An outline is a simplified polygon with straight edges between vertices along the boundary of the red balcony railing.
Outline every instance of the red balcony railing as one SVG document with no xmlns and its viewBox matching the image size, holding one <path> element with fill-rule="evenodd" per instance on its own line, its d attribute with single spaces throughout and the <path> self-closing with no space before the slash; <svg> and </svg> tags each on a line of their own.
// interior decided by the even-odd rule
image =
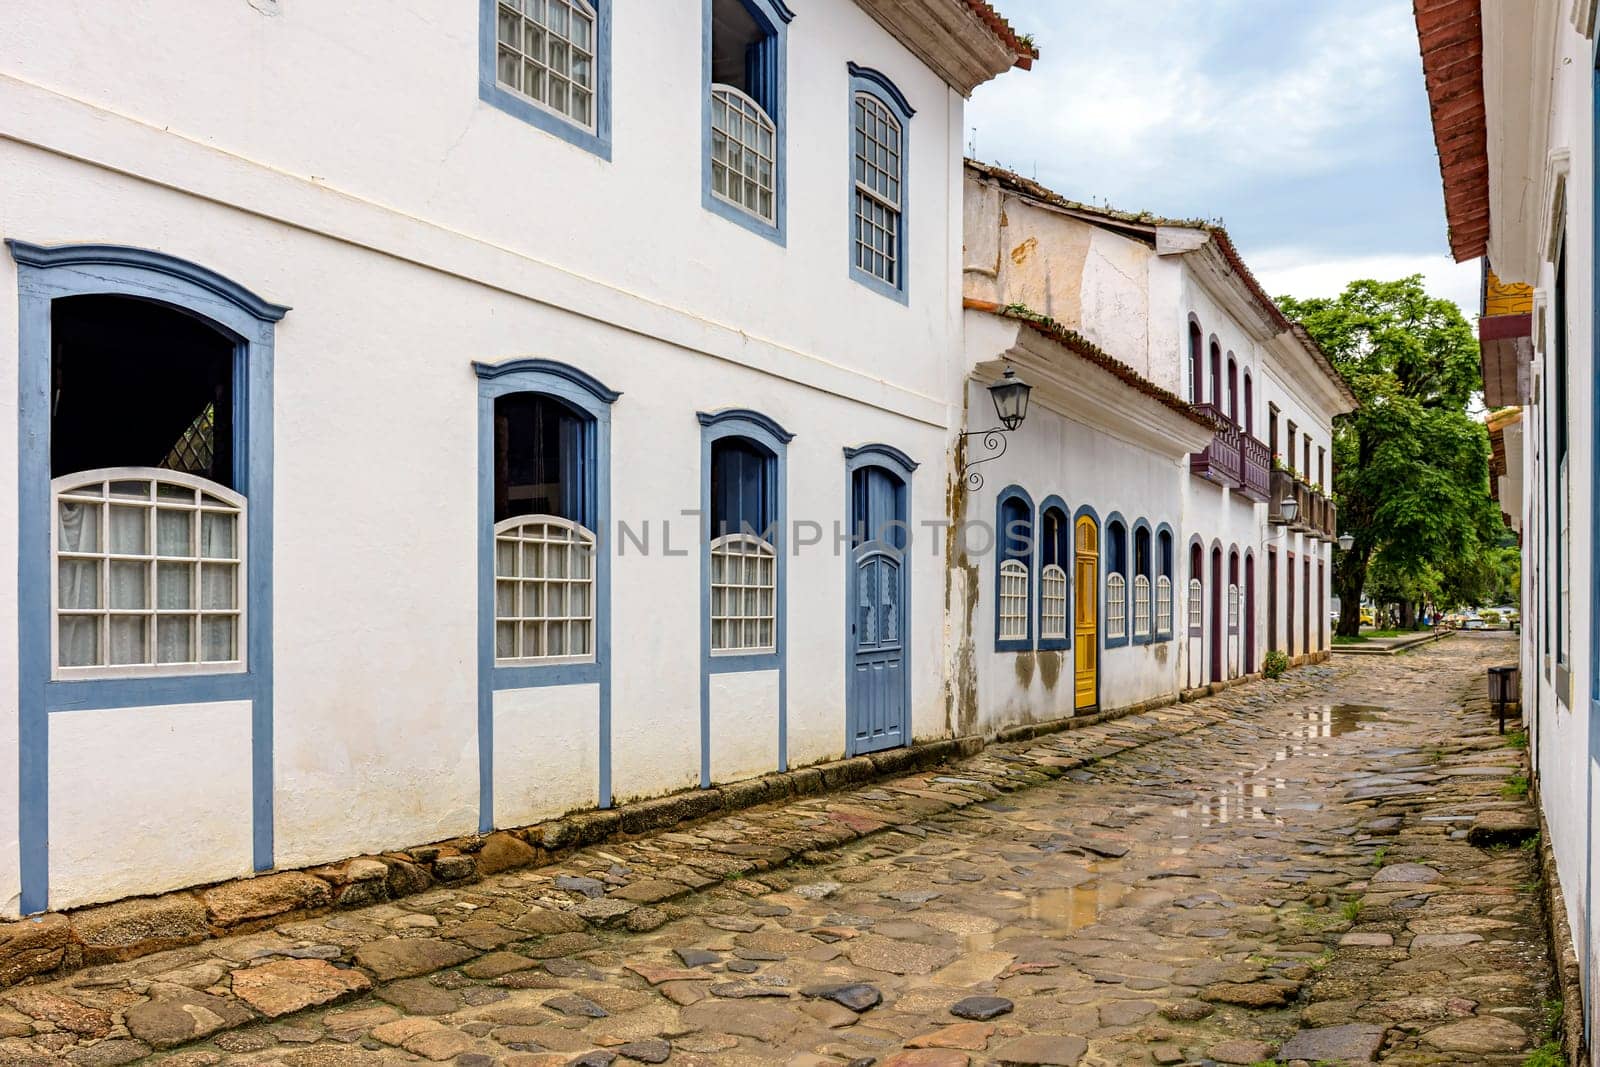
<svg viewBox="0 0 1600 1067">
<path fill-rule="evenodd" d="M 1235 490 L 1240 486 L 1241 470 L 1240 434 L 1237 428 L 1218 407 L 1211 404 L 1194 405 L 1195 409 L 1212 421 L 1216 428 L 1213 439 L 1204 451 L 1190 454 L 1191 473 L 1219 485 Z"/>
<path fill-rule="evenodd" d="M 1239 437 L 1240 443 L 1240 467 L 1241 473 L 1240 490 L 1242 494 L 1258 502 L 1267 501 L 1270 489 L 1271 456 L 1267 445 L 1250 435 L 1241 433 Z"/>
</svg>

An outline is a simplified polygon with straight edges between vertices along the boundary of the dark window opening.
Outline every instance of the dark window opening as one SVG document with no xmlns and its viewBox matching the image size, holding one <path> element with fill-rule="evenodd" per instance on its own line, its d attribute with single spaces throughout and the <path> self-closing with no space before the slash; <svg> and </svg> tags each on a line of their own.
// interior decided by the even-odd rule
<svg viewBox="0 0 1600 1067">
<path fill-rule="evenodd" d="M 1251 375 L 1247 369 L 1243 374 L 1244 433 L 1253 436 L 1253 385 Z"/>
<path fill-rule="evenodd" d="M 521 515 L 549 515 L 566 519 L 593 530 L 594 522 L 590 456 L 592 436 L 590 420 L 561 401 L 542 394 L 518 393 L 498 397 L 495 401 L 494 479 L 495 522 Z"/>
<path fill-rule="evenodd" d="M 713 442 L 711 452 L 711 536 L 715 538 L 738 533 L 752 534 L 770 542 L 775 536 L 776 511 L 773 494 L 774 456 L 747 438 L 725 437 Z"/>
<path fill-rule="evenodd" d="M 1173 576 L 1173 550 L 1172 535 L 1164 530 L 1158 537 L 1159 551 L 1160 575 L 1166 577 L 1170 580 Z"/>
<path fill-rule="evenodd" d="M 1549 581 L 1554 597 L 1554 635 L 1556 663 L 1566 664 L 1568 638 L 1562 587 L 1567 577 L 1569 561 L 1565 559 L 1567 548 L 1565 541 L 1565 500 L 1568 484 L 1567 464 L 1569 440 L 1567 370 L 1568 303 L 1566 274 L 1567 254 L 1563 235 L 1561 251 L 1557 263 L 1554 291 L 1554 364 L 1553 369 L 1555 454 L 1552 469 L 1554 480 L 1554 571 Z"/>
<path fill-rule="evenodd" d="M 1204 345 L 1201 328 L 1197 322 L 1191 319 L 1189 325 L 1191 395 L 1192 403 L 1198 404 L 1203 402 L 1203 349 Z"/>
<path fill-rule="evenodd" d="M 1227 363 L 1227 411 L 1230 421 L 1237 426 L 1239 422 L 1239 413 L 1237 389 L 1238 381 L 1237 382 L 1238 373 L 1236 361 L 1230 353 Z"/>
<path fill-rule="evenodd" d="M 1065 514 L 1057 508 L 1052 507 L 1045 510 L 1042 519 L 1042 566 L 1056 565 L 1066 570 L 1071 550 L 1071 534 L 1070 525 Z"/>
<path fill-rule="evenodd" d="M 1134 573 L 1149 578 L 1153 577 L 1151 569 L 1151 542 L 1149 529 L 1140 528 L 1135 532 L 1134 547 Z"/>
<path fill-rule="evenodd" d="M 1279 422 L 1280 410 L 1274 405 L 1269 404 L 1268 408 L 1269 428 L 1269 450 L 1275 459 L 1281 458 L 1280 454 L 1279 429 Z"/>
<path fill-rule="evenodd" d="M 863 467 L 854 472 L 852 478 L 852 504 L 855 527 L 851 532 L 853 545 L 858 546 L 867 541 L 884 542 L 899 550 L 905 550 L 907 540 L 905 494 L 905 484 L 892 473 L 880 467 Z"/>
<path fill-rule="evenodd" d="M 235 342 L 195 317 L 162 304 L 124 296 L 88 295 L 58 298 L 52 305 L 51 477 L 110 467 L 160 468 L 193 474 L 236 489 L 234 459 L 234 388 Z"/>
<path fill-rule="evenodd" d="M 1114 520 L 1106 527 L 1107 553 L 1107 574 L 1127 576 L 1127 547 L 1126 530 L 1122 523 Z"/>
<path fill-rule="evenodd" d="M 1002 560 L 1016 559 L 1026 564 L 1031 560 L 1033 531 L 1031 516 L 1027 502 L 1019 496 L 1010 496 L 1002 504 L 1000 510 L 1001 527 L 999 538 Z"/>
<path fill-rule="evenodd" d="M 712 44 L 711 53 L 713 82 L 733 86 L 756 100 L 772 119 L 776 120 L 776 34 L 741 0 L 713 0 L 711 22 Z"/>
<path fill-rule="evenodd" d="M 1222 392 L 1222 373 L 1221 352 L 1219 344 L 1213 338 L 1210 348 L 1210 370 L 1211 386 L 1210 403 L 1220 411 L 1223 403 Z"/>
<path fill-rule="evenodd" d="M 1294 473 L 1295 448 L 1297 437 L 1297 426 L 1292 420 L 1286 420 L 1287 434 L 1286 464 L 1290 473 Z"/>
</svg>

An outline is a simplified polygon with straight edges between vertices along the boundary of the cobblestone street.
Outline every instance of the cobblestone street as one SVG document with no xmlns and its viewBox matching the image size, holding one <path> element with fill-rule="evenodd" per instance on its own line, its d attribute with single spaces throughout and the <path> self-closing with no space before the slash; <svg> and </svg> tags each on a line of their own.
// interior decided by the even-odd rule
<svg viewBox="0 0 1600 1067">
<path fill-rule="evenodd" d="M 1344 658 L 1173 708 L 985 750 L 965 762 L 573 853 L 558 866 L 525 870 L 81 971 L 3 994 L 0 1063 L 115 1065 L 151 1056 L 173 1065 L 280 1063 L 296 1066 L 444 1061 L 470 1067 L 629 1063 L 964 1065 L 1256 1063 L 1277 1058 L 1308 1063 L 1517 1064 L 1546 1036 L 1551 977 L 1537 896 L 1537 849 L 1521 751 L 1507 745 L 1481 710 L 1462 712 L 1463 694 L 1482 690 L 1484 668 L 1516 656 L 1506 637 L 1462 635 L 1391 658 Z"/>
</svg>

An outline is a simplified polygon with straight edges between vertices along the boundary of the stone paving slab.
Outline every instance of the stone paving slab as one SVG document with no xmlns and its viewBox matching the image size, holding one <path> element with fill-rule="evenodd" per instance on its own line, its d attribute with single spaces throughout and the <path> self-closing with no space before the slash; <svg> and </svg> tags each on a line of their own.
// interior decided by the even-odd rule
<svg viewBox="0 0 1600 1067">
<path fill-rule="evenodd" d="M 150 1057 L 180 1067 L 454 1062 L 464 1067 L 535 1067 L 555 1063 L 1032 1064 L 1249 1063 L 1279 1051 L 1337 1046 L 1356 1063 L 1370 1044 L 1392 1063 L 1513 1063 L 1536 1038 L 1547 980 L 1529 854 L 1517 846 L 1476 847 L 1469 838 L 1472 821 L 1527 803 L 1500 796 L 1503 778 L 1521 763 L 1484 721 L 1464 721 L 1454 696 L 1506 653 L 1496 645 L 1454 641 L 1375 665 L 1321 667 L 1096 727 L 992 748 L 959 764 L 581 850 L 557 867 L 521 871 L 100 966 L 0 995 L 0 1063 L 111 1065 Z"/>
</svg>

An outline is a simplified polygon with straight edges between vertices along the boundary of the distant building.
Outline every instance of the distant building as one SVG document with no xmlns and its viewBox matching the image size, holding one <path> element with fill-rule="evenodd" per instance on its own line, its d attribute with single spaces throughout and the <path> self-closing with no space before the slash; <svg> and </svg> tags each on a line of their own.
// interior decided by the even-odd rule
<svg viewBox="0 0 1600 1067">
<path fill-rule="evenodd" d="M 965 187 L 966 431 L 980 431 L 993 421 L 984 387 L 1009 366 L 1035 386 L 1029 423 L 987 464 L 980 433 L 966 439 L 964 460 L 983 482 L 966 488 L 965 514 L 992 518 L 1001 534 L 998 550 L 954 558 L 951 569 L 952 695 L 962 730 L 1174 699 L 1181 692 L 1257 673 L 1268 650 L 1283 650 L 1294 662 L 1322 657 L 1329 645 L 1328 603 L 1336 513 L 1330 499 L 1332 419 L 1355 405 L 1350 389 L 1307 334 L 1285 318 L 1248 271 L 1223 228 L 1204 223 L 1128 214 L 1074 203 L 1014 173 L 968 161 Z M 1031 547 L 1004 534 L 1007 527 L 1032 530 Z"/>
</svg>

